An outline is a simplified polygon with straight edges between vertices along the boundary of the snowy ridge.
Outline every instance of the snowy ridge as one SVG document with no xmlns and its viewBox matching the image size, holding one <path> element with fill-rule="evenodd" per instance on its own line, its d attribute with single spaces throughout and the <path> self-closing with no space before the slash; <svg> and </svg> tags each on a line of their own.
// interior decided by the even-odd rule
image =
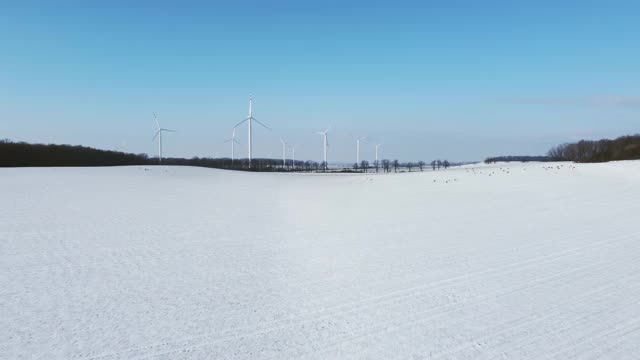
<svg viewBox="0 0 640 360">
<path fill-rule="evenodd" d="M 469 165 L 444 171 L 395 174 L 327 174 L 323 175 L 248 173 L 184 167 L 54 168 L 0 169 L 0 187 L 4 206 L 0 208 L 0 295 L 0 351 L 3 358 L 112 359 L 363 359 L 541 359 L 635 359 L 640 350 L 640 229 L 638 225 L 640 161 L 599 164 L 548 163 Z"/>
</svg>

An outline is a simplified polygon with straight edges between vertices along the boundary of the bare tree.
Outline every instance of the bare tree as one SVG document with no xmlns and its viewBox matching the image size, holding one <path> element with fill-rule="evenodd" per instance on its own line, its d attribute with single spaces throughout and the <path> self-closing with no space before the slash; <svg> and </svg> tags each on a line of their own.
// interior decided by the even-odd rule
<svg viewBox="0 0 640 360">
<path fill-rule="evenodd" d="M 442 164 L 446 170 L 450 165 L 450 162 L 449 164 L 448 160 L 444 160 Z"/>
<path fill-rule="evenodd" d="M 368 161 L 364 160 L 362 160 L 361 163 L 361 167 L 362 171 L 366 173 L 367 171 L 368 173 L 368 169 L 369 165 Z"/>
<path fill-rule="evenodd" d="M 394 159 L 392 164 L 394 168 L 394 173 L 395 171 L 396 173 L 399 166 L 399 161 L 396 159 Z"/>
<path fill-rule="evenodd" d="M 432 168 L 435 172 L 436 168 L 436 162 L 437 164 L 436 160 L 434 160 L 431 162 Z"/>
<path fill-rule="evenodd" d="M 382 162 L 383 170 L 388 173 L 390 170 L 390 160 L 386 159 L 383 159 Z"/>
<path fill-rule="evenodd" d="M 409 172 L 411 172 L 411 170 L 414 165 L 412 162 L 408 162 L 406 165 L 408 169 Z"/>
<path fill-rule="evenodd" d="M 423 167 L 425 166 L 425 162 L 423 161 L 419 161 L 417 164 L 418 168 L 419 166 L 420 171 L 423 171 Z"/>
</svg>

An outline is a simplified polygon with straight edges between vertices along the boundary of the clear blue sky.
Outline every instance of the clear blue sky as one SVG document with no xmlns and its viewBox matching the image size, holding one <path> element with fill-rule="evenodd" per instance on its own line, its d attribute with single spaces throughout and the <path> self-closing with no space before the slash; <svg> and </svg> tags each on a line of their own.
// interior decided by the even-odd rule
<svg viewBox="0 0 640 360">
<path fill-rule="evenodd" d="M 56 1 L 0 1 L 0 138 L 37 142 L 68 143 L 154 154 L 152 112 L 158 113 L 163 126 L 180 131 L 165 137 L 165 154 L 171 156 L 228 156 L 230 151 L 224 140 L 230 136 L 232 126 L 247 114 L 249 92 L 255 96 L 255 116 L 274 130 L 256 129 L 254 156 L 280 156 L 279 136 L 297 144 L 296 158 L 321 160 L 321 137 L 312 133 L 332 125 L 330 157 L 331 161 L 353 161 L 356 135 L 367 136 L 371 141 L 363 147 L 362 158 L 373 159 L 373 142 L 384 142 L 384 157 L 411 160 L 442 158 L 453 160 L 482 160 L 485 156 L 508 154 L 544 154 L 551 145 L 583 138 L 610 137 L 640 131 L 640 3 L 636 1 L 416 1 L 412 2 L 278 1 L 165 2 L 161 1 Z M 242 156 L 246 156 L 246 127 L 238 130 Z"/>
</svg>

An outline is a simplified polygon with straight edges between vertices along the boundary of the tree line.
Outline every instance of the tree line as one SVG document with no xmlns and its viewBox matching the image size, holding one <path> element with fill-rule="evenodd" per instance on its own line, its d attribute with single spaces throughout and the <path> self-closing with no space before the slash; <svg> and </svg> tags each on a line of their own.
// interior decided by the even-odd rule
<svg viewBox="0 0 640 360">
<path fill-rule="evenodd" d="M 32 167 L 67 166 L 71 167 L 82 166 L 116 166 L 139 165 L 155 165 L 159 163 L 158 158 L 152 158 L 145 154 L 134 154 L 116 151 L 104 150 L 81 146 L 46 144 L 31 144 L 23 142 L 13 142 L 6 139 L 0 141 L 0 167 Z M 248 159 L 212 158 L 194 157 L 190 159 L 180 158 L 162 158 L 162 165 L 170 165 L 193 166 L 263 172 L 277 171 L 318 172 L 326 171 L 328 165 L 323 162 L 296 160 L 287 159 L 285 163 L 280 159 L 254 158 L 250 169 Z M 423 161 L 402 163 L 398 160 L 386 160 L 375 161 L 371 165 L 366 159 L 350 168 L 335 169 L 331 171 L 348 172 L 367 172 L 371 171 L 396 172 L 403 168 L 411 171 L 415 169 L 422 170 L 429 165 Z M 435 160 L 430 163 L 434 170 L 451 166 L 448 161 Z"/>
<path fill-rule="evenodd" d="M 394 160 L 382 159 L 384 160 L 375 161 L 371 164 L 365 160 L 361 161 L 360 164 L 356 163 L 353 164 L 353 168 L 354 172 L 369 172 L 370 169 L 376 172 L 382 171 L 386 173 L 391 172 L 392 168 L 394 172 L 398 172 L 398 169 L 405 168 L 410 172 L 414 169 L 419 169 L 419 171 L 423 171 L 428 165 L 425 161 L 407 162 L 403 163 L 396 159 Z M 430 164 L 434 170 L 442 168 L 446 169 L 452 165 L 448 160 L 433 160 Z"/>
<path fill-rule="evenodd" d="M 555 161 L 554 157 L 546 156 L 499 156 L 497 157 L 491 157 L 486 159 L 484 163 L 507 162 L 544 162 Z"/>
<path fill-rule="evenodd" d="M 139 165 L 158 165 L 158 158 L 151 158 L 146 154 L 134 154 L 115 151 L 103 150 L 82 146 L 47 144 L 31 144 L 23 142 L 14 142 L 5 139 L 0 141 L 0 167 L 33 167 L 66 166 L 72 167 L 81 166 L 116 166 Z M 194 157 L 190 159 L 180 158 L 162 158 L 162 165 L 173 165 L 194 166 L 227 169 L 240 169 L 249 170 L 248 159 L 231 160 L 230 158 L 218 158 L 220 159 Z M 259 159 L 252 160 L 252 171 L 282 171 L 281 165 L 283 161 L 274 159 Z M 304 161 L 295 161 L 296 167 L 304 167 Z"/>
<path fill-rule="evenodd" d="M 575 143 L 567 143 L 556 146 L 549 150 L 546 156 L 507 156 L 491 157 L 486 159 L 484 163 L 519 161 L 517 162 L 537 161 L 541 162 L 556 161 L 568 161 L 589 163 L 622 160 L 633 160 L 640 159 L 640 134 L 623 136 L 614 139 L 588 140 L 582 140 Z"/>
<path fill-rule="evenodd" d="M 603 139 L 595 141 L 587 140 L 582 140 L 576 143 L 563 144 L 553 148 L 548 152 L 548 156 L 554 159 L 559 160 L 579 162 L 601 162 L 621 160 L 631 160 L 640 159 L 640 134 L 634 135 L 622 136 L 612 140 L 608 139 Z"/>
</svg>

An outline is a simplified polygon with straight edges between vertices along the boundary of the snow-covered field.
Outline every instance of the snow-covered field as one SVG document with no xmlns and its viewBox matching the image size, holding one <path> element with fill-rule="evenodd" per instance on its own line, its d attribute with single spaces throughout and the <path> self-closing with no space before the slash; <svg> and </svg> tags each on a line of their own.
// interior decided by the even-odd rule
<svg viewBox="0 0 640 360">
<path fill-rule="evenodd" d="M 603 164 L 513 164 L 479 165 L 434 172 L 376 175 L 255 174 L 183 167 L 66 168 L 0 169 L 0 359 L 357 359 L 366 358 L 383 359 L 640 359 L 640 161 Z"/>
</svg>

